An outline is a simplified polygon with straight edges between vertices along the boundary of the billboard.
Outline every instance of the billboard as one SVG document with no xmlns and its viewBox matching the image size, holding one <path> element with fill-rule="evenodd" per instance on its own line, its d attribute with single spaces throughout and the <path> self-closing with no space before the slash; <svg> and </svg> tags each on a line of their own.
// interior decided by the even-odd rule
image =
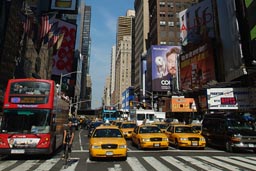
<svg viewBox="0 0 256 171">
<path fill-rule="evenodd" d="M 181 50 L 180 46 L 161 46 L 155 45 L 151 47 L 150 61 L 149 64 L 151 64 L 151 71 L 152 77 L 152 91 L 168 91 L 172 90 L 175 86 L 176 85 L 177 87 L 176 79 L 178 75 L 177 70 L 177 58 Z M 147 72 L 150 71 L 150 70 L 147 70 Z"/>
<path fill-rule="evenodd" d="M 51 9 L 54 10 L 68 10 L 75 11 L 76 9 L 77 0 L 52 0 L 51 3 Z"/>
<path fill-rule="evenodd" d="M 52 74 L 53 75 L 57 75 L 66 74 L 73 71 L 74 52 L 76 36 L 76 25 L 57 19 L 53 19 L 51 22 L 53 23 L 58 22 L 58 27 L 60 28 L 60 32 L 63 33 L 64 33 L 64 35 L 62 43 L 60 47 L 55 54 L 53 54 Z"/>
<path fill-rule="evenodd" d="M 201 46 L 200 46 L 192 51 L 189 52 L 184 54 L 180 55 L 180 86 L 181 90 L 189 90 L 197 87 L 200 88 L 204 85 L 211 81 L 216 79 L 215 76 L 215 66 L 214 61 L 213 50 L 209 44 L 205 44 Z"/>
<path fill-rule="evenodd" d="M 246 87 L 248 88 L 213 88 L 207 89 L 207 97 L 208 109 L 215 109 L 219 110 L 226 109 L 239 109 L 246 110 L 255 109 L 256 107 L 256 101 L 255 97 L 256 95 L 256 89 L 254 88 L 250 88 Z"/>
<path fill-rule="evenodd" d="M 171 103 L 170 107 L 172 112 L 195 112 L 197 111 L 194 99 L 192 98 L 173 98 L 171 99 Z"/>
<path fill-rule="evenodd" d="M 245 0 L 245 2 L 247 10 L 247 16 L 249 27 L 251 37 L 251 41 L 252 40 L 256 39 L 256 15 L 255 11 L 256 7 L 256 1 L 254 0 Z"/>
<path fill-rule="evenodd" d="M 221 42 L 222 51 L 222 55 L 224 66 L 225 80 L 226 82 L 231 81 L 242 76 L 246 74 L 243 69 L 243 65 L 244 65 L 242 61 L 243 56 L 242 52 L 241 43 L 240 44 L 241 38 L 240 33 L 237 22 L 235 1 L 233 0 L 217 0 L 217 6 L 219 30 Z"/>
<path fill-rule="evenodd" d="M 215 35 L 214 30 L 214 18 L 211 0 L 205 0 L 195 5 L 179 13 L 180 27 L 180 32 L 181 42 L 183 46 L 185 46 L 189 43 L 194 43 L 196 44 L 205 41 L 209 38 L 214 38 Z"/>
</svg>

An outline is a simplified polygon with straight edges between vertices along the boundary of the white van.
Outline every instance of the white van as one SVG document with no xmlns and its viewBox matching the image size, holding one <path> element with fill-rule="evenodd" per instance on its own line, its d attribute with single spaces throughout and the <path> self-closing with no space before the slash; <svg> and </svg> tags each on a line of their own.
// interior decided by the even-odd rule
<svg viewBox="0 0 256 171">
<path fill-rule="evenodd" d="M 136 109 L 131 109 L 130 112 L 130 119 L 131 121 L 135 121 L 136 125 L 140 125 L 143 124 L 143 120 L 144 122 L 147 121 L 145 122 L 150 123 L 154 122 L 155 116 L 155 111 L 153 110 Z"/>
</svg>

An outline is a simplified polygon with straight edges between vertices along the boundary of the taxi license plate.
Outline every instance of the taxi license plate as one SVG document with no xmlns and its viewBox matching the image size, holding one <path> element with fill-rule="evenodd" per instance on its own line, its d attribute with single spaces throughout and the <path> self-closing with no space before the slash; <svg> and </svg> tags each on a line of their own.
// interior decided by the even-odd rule
<svg viewBox="0 0 256 171">
<path fill-rule="evenodd" d="M 192 146 L 198 146 L 198 142 L 196 141 L 192 141 Z"/>
<path fill-rule="evenodd" d="M 113 154 L 113 152 L 111 151 L 107 151 L 106 154 L 108 156 L 112 156 Z"/>
<path fill-rule="evenodd" d="M 160 147 L 160 144 L 159 143 L 155 143 L 154 146 L 155 147 Z"/>
<path fill-rule="evenodd" d="M 24 154 L 25 152 L 25 150 L 23 149 L 12 149 L 11 152 L 11 154 Z"/>
</svg>

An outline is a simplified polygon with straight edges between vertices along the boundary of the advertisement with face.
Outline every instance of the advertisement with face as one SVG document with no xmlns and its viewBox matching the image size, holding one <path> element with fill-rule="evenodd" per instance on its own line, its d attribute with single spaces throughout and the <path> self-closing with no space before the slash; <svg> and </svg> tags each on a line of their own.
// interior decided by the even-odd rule
<svg viewBox="0 0 256 171">
<path fill-rule="evenodd" d="M 181 50 L 179 46 L 152 46 L 151 53 L 152 51 L 152 90 L 155 91 L 170 91 L 174 83 L 175 84 L 176 84 L 174 80 L 176 80 L 177 74 L 177 56 L 179 55 L 180 51 Z"/>
<path fill-rule="evenodd" d="M 75 45 L 76 33 L 76 25 L 57 19 L 55 19 L 51 22 L 58 22 L 58 27 L 60 27 L 60 32 L 64 34 L 63 40 L 61 45 L 58 51 L 53 55 L 52 74 L 55 75 L 67 74 L 73 70 L 74 50 Z"/>
</svg>

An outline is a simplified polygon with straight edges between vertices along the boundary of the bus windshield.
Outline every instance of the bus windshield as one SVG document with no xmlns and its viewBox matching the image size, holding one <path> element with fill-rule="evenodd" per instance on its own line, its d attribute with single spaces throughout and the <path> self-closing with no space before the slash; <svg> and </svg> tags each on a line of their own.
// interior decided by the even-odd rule
<svg viewBox="0 0 256 171">
<path fill-rule="evenodd" d="M 44 109 L 36 110 L 26 110 L 16 109 L 14 110 L 4 110 L 3 115 L 1 127 L 1 132 L 4 133 L 49 133 L 50 129 L 50 110 L 42 110 Z"/>
<path fill-rule="evenodd" d="M 41 95 L 48 95 L 48 94 L 50 90 L 50 84 L 45 82 L 40 82 L 24 81 L 25 82 L 20 82 L 12 83 L 10 87 L 10 95 L 15 94 L 20 94 Z"/>
</svg>

